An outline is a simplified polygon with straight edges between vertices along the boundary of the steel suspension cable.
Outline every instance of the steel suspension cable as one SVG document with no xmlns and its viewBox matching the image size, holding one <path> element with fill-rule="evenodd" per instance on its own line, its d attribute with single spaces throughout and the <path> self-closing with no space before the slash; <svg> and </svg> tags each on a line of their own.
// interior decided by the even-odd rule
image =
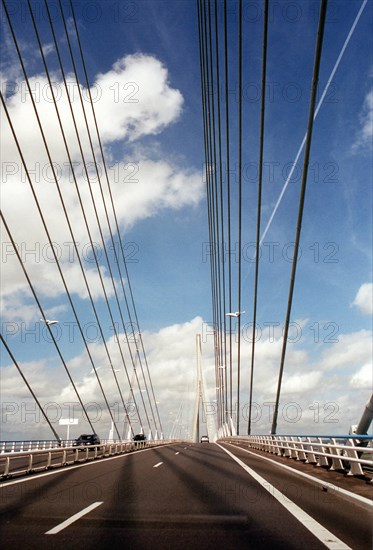
<svg viewBox="0 0 373 550">
<path fill-rule="evenodd" d="M 214 282 L 215 262 L 211 257 L 215 258 L 215 245 L 213 235 L 212 210 L 211 203 L 211 196 L 212 190 L 211 175 L 213 168 L 212 161 L 210 157 L 209 135 L 210 129 L 209 123 L 208 86 L 208 81 L 206 75 L 206 61 L 205 28 L 205 21 L 204 6 L 202 0 L 197 0 L 198 23 L 199 37 L 200 70 L 202 105 L 203 123 L 204 139 L 205 161 L 206 191 L 206 195 L 208 218 L 209 249 L 210 261 L 210 271 L 212 296 L 213 318 L 214 352 L 215 353 L 217 343 L 216 338 L 215 322 L 216 318 L 215 302 L 215 286 Z"/>
<path fill-rule="evenodd" d="M 230 313 L 232 310 L 232 276 L 231 253 L 231 203 L 230 180 L 230 134 L 229 111 L 229 103 L 228 84 L 229 80 L 228 57 L 228 42 L 227 19 L 227 0 L 224 0 L 224 48 L 225 52 L 224 61 L 225 91 L 225 126 L 226 148 L 226 165 L 227 187 L 227 197 L 228 249 L 228 309 Z M 229 386 L 230 390 L 229 401 L 229 410 L 230 420 L 232 419 L 233 387 L 232 347 L 232 319 L 229 315 Z"/>
<path fill-rule="evenodd" d="M 95 254 L 95 249 L 89 227 L 77 181 L 75 171 L 63 126 L 55 95 L 46 61 L 31 5 L 29 0 L 28 4 L 32 21 L 43 63 L 44 68 L 48 81 L 50 87 L 58 121 L 66 151 L 68 156 L 71 173 L 73 178 L 83 216 L 89 237 L 92 249 Z M 93 299 L 89 284 L 83 266 L 78 248 L 73 234 L 72 233 L 73 243 L 83 277 L 93 310 L 109 362 L 122 403 L 126 417 L 129 419 L 126 407 L 115 370 L 110 355 L 107 344 Z M 82 158 L 86 173 L 87 181 L 89 177 L 84 156 Z M 100 279 L 105 293 L 105 290 L 102 278 Z M 77 133 L 78 142 L 80 143 L 79 133 Z M 96 262 L 97 269 L 99 270 L 98 262 Z M 133 430 L 131 425 L 132 433 Z"/>
<path fill-rule="evenodd" d="M 260 247 L 261 215 L 262 186 L 263 170 L 264 133 L 265 107 L 266 72 L 267 56 L 268 20 L 268 0 L 264 0 L 264 24 L 263 33 L 262 56 L 262 75 L 261 92 L 262 90 L 261 100 L 259 150 L 259 162 L 258 185 L 257 208 L 256 246 L 255 261 L 254 295 L 253 308 L 253 319 L 252 338 L 251 361 L 249 391 L 248 429 L 248 434 L 251 435 L 252 405 L 253 385 L 254 375 L 255 353 L 256 329 L 258 289 L 259 269 Z"/>
<path fill-rule="evenodd" d="M 0 210 L 0 218 L 2 221 L 10 239 L 16 255 L 29 286 L 43 318 L 45 321 L 46 316 L 39 300 L 36 292 L 31 282 L 30 278 L 22 260 L 17 246 L 15 242 L 2 212 Z M 91 422 L 80 395 L 70 373 L 50 326 L 46 322 L 47 329 L 55 346 L 62 363 L 72 386 L 88 422 L 93 432 L 95 431 Z M 0 98 L 4 106 L 4 104 L 2 93 L 0 91 Z M 27 178 L 30 178 L 27 169 L 26 169 Z M 49 235 L 46 226 L 44 227 L 49 237 Z M 42 218 L 43 223 L 44 225 L 44 218 Z M 8 117 L 7 110 L 6 113 Z M 24 166 L 26 168 L 25 163 Z"/>
<path fill-rule="evenodd" d="M 208 42 L 207 59 L 209 59 L 209 69 L 208 80 L 210 84 L 209 88 L 211 100 L 211 124 L 212 144 L 213 155 L 212 162 L 214 169 L 213 173 L 212 192 L 212 206 L 214 213 L 213 223 L 214 225 L 214 238 L 215 264 L 216 278 L 215 282 L 216 290 L 216 311 L 217 341 L 215 365 L 216 369 L 215 374 L 218 400 L 219 422 L 221 428 L 224 422 L 224 381 L 222 378 L 222 368 L 224 364 L 223 355 L 225 335 L 223 336 L 224 327 L 223 320 L 225 313 L 222 304 L 224 293 L 223 275 L 222 268 L 224 256 L 224 252 L 222 248 L 221 233 L 223 230 L 222 199 L 221 195 L 222 177 L 221 144 L 220 105 L 219 76 L 217 71 L 219 64 L 218 46 L 216 43 L 216 38 L 217 14 L 215 9 L 215 70 L 216 78 L 214 78 L 214 67 L 213 28 L 211 10 L 211 2 L 209 2 L 208 19 Z M 215 94 L 216 96 L 216 107 L 215 104 Z"/>
<path fill-rule="evenodd" d="M 221 248 L 221 301 L 220 306 L 222 343 L 221 341 L 221 360 L 219 366 L 219 385 L 222 385 L 222 414 L 223 420 L 225 423 L 227 419 L 226 404 L 227 399 L 226 376 L 226 319 L 225 315 L 226 311 L 226 297 L 225 288 L 226 284 L 225 275 L 225 234 L 224 227 L 225 223 L 224 218 L 223 183 L 222 154 L 222 127 L 221 122 L 220 91 L 220 68 L 219 45 L 218 18 L 218 7 L 217 0 L 215 0 L 215 39 L 216 61 L 216 78 L 217 100 L 217 114 L 218 136 L 218 149 L 220 190 L 220 208 Z"/>
<path fill-rule="evenodd" d="M 67 87 L 66 80 L 53 27 L 49 9 L 46 2 L 46 7 L 56 49 L 58 56 L 67 94 L 70 109 L 73 120 L 88 185 L 98 227 L 111 281 L 119 312 L 131 359 L 134 367 L 132 352 L 130 347 L 122 313 L 112 271 L 103 234 L 93 193 L 82 147 L 70 98 Z M 114 332 L 114 337 L 118 346 L 128 381 L 129 383 L 129 376 L 120 341 L 116 329 L 116 325 L 99 266 L 97 255 L 84 211 L 83 205 L 80 201 L 87 230 L 89 236 L 94 258 L 108 309 Z M 86 116 L 84 105 L 80 88 L 77 80 L 79 96 L 86 125 L 92 153 L 95 159 L 93 146 Z M 65 21 L 65 26 L 66 36 L 74 68 L 74 71 L 77 79 L 77 73 Z M 135 398 L 133 397 L 141 428 L 143 426 L 141 418 Z M 145 414 L 149 425 L 148 417 L 142 394 L 140 392 L 140 396 L 143 402 Z M 122 393 L 118 385 L 119 392 L 124 409 L 126 410 Z M 96 161 L 95 164 L 98 181 L 101 186 L 100 178 Z M 111 363 L 112 372 L 117 382 L 117 379 L 113 365 Z M 76 183 L 76 189 L 80 199 L 80 192 Z M 137 373 L 136 378 L 141 392 Z M 115 244 L 113 247 L 115 251 Z"/>
<path fill-rule="evenodd" d="M 366 5 L 368 0 L 363 0 L 359 10 L 354 20 L 347 36 L 327 81 L 319 100 L 315 111 L 314 118 L 316 118 L 323 103 L 330 86 L 333 81 L 334 76 L 339 66 L 348 45 Z M 294 161 L 291 163 L 292 167 L 288 175 L 268 221 L 261 237 L 260 244 L 262 244 L 269 230 L 290 181 L 304 147 L 306 141 L 307 135 L 305 135 L 295 157 Z"/>
<path fill-rule="evenodd" d="M 238 91 L 239 95 L 238 108 L 238 250 L 239 252 L 238 261 L 238 334 L 237 367 L 237 390 L 236 413 L 236 433 L 239 434 L 240 416 L 240 379 L 241 357 L 241 281 L 242 261 L 241 257 L 242 239 L 242 68 L 243 64 L 242 57 L 242 0 L 239 0 L 238 27 Z"/>
<path fill-rule="evenodd" d="M 294 254 L 292 262 L 286 317 L 284 329 L 283 341 L 278 381 L 273 420 L 271 430 L 271 434 L 276 434 L 277 426 L 279 404 L 284 366 L 288 334 L 292 305 L 296 272 L 303 215 L 308 172 L 313 129 L 316 100 L 323 41 L 327 6 L 327 0 L 321 0 L 320 5 L 320 10 L 318 27 L 314 58 L 314 63 L 311 90 L 307 130 L 302 174 L 302 178 L 299 202 L 298 213 L 294 245 Z"/>
<path fill-rule="evenodd" d="M 27 387 L 38 406 L 39 409 L 49 426 L 57 441 L 61 442 L 61 439 L 55 430 L 50 420 L 44 410 L 42 406 L 23 373 L 9 347 L 6 341 L 0 332 L 0 340 L 3 344 L 18 371 Z"/>
<path fill-rule="evenodd" d="M 31 88 L 22 57 L 10 17 L 4 0 L 2 0 L 8 23 L 16 49 L 30 97 L 38 124 L 43 142 L 48 158 L 48 159 L 57 188 L 69 229 L 74 241 L 72 229 L 64 203 L 58 182 L 58 180 L 52 160 L 47 142 L 41 123 L 39 115 L 32 92 Z M 74 305 L 69 292 L 53 246 L 52 241 L 50 241 L 56 264 L 60 272 L 66 293 L 78 325 L 79 330 L 86 348 L 87 353 L 89 357 L 106 404 L 112 421 L 117 433 L 119 440 L 120 437 L 118 429 L 115 422 L 104 391 L 88 346 Z M 3 106 L 7 114 L 7 117 L 12 129 L 13 136 L 16 137 L 3 96 L 1 95 Z M 16 140 L 17 146 L 20 154 L 20 150 L 18 140 Z M 27 169 L 26 164 L 23 162 L 26 171 Z M 28 178 L 31 186 L 32 186 L 31 179 Z"/>
<path fill-rule="evenodd" d="M 216 352 L 218 348 L 217 321 L 217 297 L 216 274 L 216 249 L 215 226 L 214 222 L 215 218 L 213 195 L 214 175 L 214 168 L 212 148 L 212 139 L 211 135 L 212 131 L 211 116 L 211 85 L 209 79 L 210 70 L 208 60 L 207 20 L 206 9 L 206 3 L 201 2 L 201 30 L 202 58 L 201 65 L 203 74 L 202 81 L 204 94 L 203 99 L 205 117 L 205 154 L 207 171 L 206 172 L 207 197 L 208 211 L 208 220 L 210 251 L 211 286 L 212 294 L 213 324 L 214 346 L 215 376 L 217 371 L 216 356 Z M 220 407 L 218 391 L 216 387 L 215 393 L 216 393 L 218 412 L 218 420 Z"/>
<path fill-rule="evenodd" d="M 213 224 L 214 230 L 213 236 L 214 248 L 215 270 L 216 304 L 216 317 L 215 321 L 217 329 L 217 333 L 215 355 L 215 377 L 217 386 L 219 417 L 219 424 L 222 425 L 222 390 L 219 378 L 219 367 L 221 364 L 222 342 L 221 300 L 220 240 L 219 202 L 218 191 L 217 148 L 215 106 L 215 91 L 213 67 L 214 67 L 212 40 L 211 5 L 210 0 L 208 0 L 208 41 L 207 58 L 211 61 L 207 63 L 208 69 L 208 81 L 210 85 L 208 88 L 210 103 L 211 144 L 213 173 L 212 184 L 212 195 Z"/>
<path fill-rule="evenodd" d="M 216 359 L 215 355 L 217 347 L 216 322 L 216 287 L 215 283 L 216 261 L 216 245 L 214 237 L 214 228 L 213 217 L 214 215 L 212 193 L 213 195 L 213 172 L 214 168 L 213 164 L 211 146 L 211 138 L 210 98 L 211 92 L 209 86 L 208 74 L 207 45 L 206 35 L 207 31 L 206 14 L 206 4 L 201 1 L 200 6 L 201 39 L 200 42 L 201 55 L 200 64 L 202 76 L 201 78 L 202 86 L 202 104 L 204 116 L 204 139 L 206 166 L 206 178 L 207 198 L 209 241 L 211 281 L 213 317 L 214 351 L 214 358 Z"/>
<path fill-rule="evenodd" d="M 108 175 L 106 163 L 94 107 L 91 95 L 89 82 L 81 43 L 73 5 L 70 0 L 70 5 L 77 39 L 88 91 L 95 126 L 102 159 L 110 198 L 116 226 L 119 243 L 121 243 L 119 227 Z M 127 262 L 126 262 L 122 246 L 120 247 L 123 263 L 125 267 L 126 276 L 132 302 L 132 305 L 136 321 L 136 326 L 138 327 L 140 340 L 151 390 L 158 419 L 161 431 L 163 431 L 153 387 L 148 364 L 137 314 L 137 309 L 135 303 L 132 289 L 128 272 Z M 126 296 L 122 280 L 122 277 L 119 278 L 121 282 L 129 315 L 131 326 L 133 326 Z M 142 366 L 141 358 L 136 345 L 139 361 Z M 149 397 L 149 402 L 154 416 L 151 401 Z M 63 11 L 61 1 L 60 6 L 62 14 L 63 16 Z M 120 265 L 119 261 L 117 259 L 118 270 Z M 147 395 L 149 396 L 149 393 L 146 386 Z M 114 252 L 116 256 L 115 245 L 114 247 Z M 146 379 L 144 375 L 145 386 L 146 384 Z M 135 336 L 133 330 L 133 336 Z"/>
<path fill-rule="evenodd" d="M 118 336 L 116 332 L 114 320 L 101 273 L 95 248 L 85 212 L 75 174 L 75 170 L 70 160 L 70 167 L 79 201 L 85 224 L 90 241 L 94 259 L 110 317 L 113 324 L 114 338 L 118 346 L 127 379 L 129 382 L 129 376 L 123 353 Z M 79 148 L 83 163 L 84 170 L 87 182 L 90 186 L 90 177 L 88 173 L 87 165 L 80 138 L 68 88 L 59 49 L 56 38 L 48 6 L 46 6 L 49 21 L 56 51 L 65 88 L 70 111 L 72 118 Z M 116 374 L 111 360 L 109 359 L 110 364 L 118 389 L 126 416 L 127 417 L 126 407 L 124 403 L 124 399 L 118 383 Z M 133 397 L 137 415 L 142 426 L 142 421 L 135 398 Z M 106 348 L 106 340 L 102 332 L 100 321 L 98 321 L 100 332 Z M 111 280 L 115 290 L 115 285 L 111 271 Z M 62 124 L 59 125 L 64 135 Z M 106 251 L 104 240 L 103 242 L 104 250 Z M 49 73 L 47 67 L 46 70 L 47 76 Z M 91 191 L 91 200 L 94 201 Z M 107 253 L 106 258 L 108 262 Z M 53 86 L 52 91 L 53 94 Z M 102 230 L 101 235 L 102 238 Z"/>
<path fill-rule="evenodd" d="M 229 309 L 232 309 L 231 228 L 230 156 L 229 133 L 228 69 L 227 24 L 227 8 L 225 4 L 224 17 L 224 66 L 220 62 L 220 51 L 217 1 L 214 2 L 215 14 L 213 19 L 210 2 L 197 2 L 200 52 L 200 63 L 205 153 L 207 169 L 207 202 L 210 250 L 212 251 L 210 259 L 213 317 L 214 321 L 215 371 L 217 386 L 218 419 L 220 427 L 225 428 L 228 419 L 232 417 L 232 394 L 233 390 L 232 375 L 232 344 L 231 317 L 229 317 L 229 399 L 228 394 L 227 349 L 228 345 L 227 326 L 225 319 L 227 294 L 229 298 Z M 228 280 L 225 275 L 225 209 L 228 214 Z M 227 161 L 227 192 L 223 186 L 223 135 L 225 131 L 225 157 Z M 224 117 L 222 116 L 220 87 L 222 70 L 225 82 L 225 100 Z M 223 128 L 223 118 L 226 124 Z"/>
<path fill-rule="evenodd" d="M 213 153 L 214 147 L 214 141 L 211 112 L 213 108 L 211 104 L 213 93 L 213 86 L 211 82 L 211 63 L 209 63 L 208 47 L 209 43 L 208 36 L 208 22 L 206 4 L 201 1 L 198 6 L 200 47 L 200 62 L 202 97 L 202 106 L 204 121 L 204 141 L 206 165 L 206 175 L 207 197 L 210 261 L 212 299 L 213 319 L 214 348 L 217 412 L 218 423 L 220 427 L 221 415 L 221 407 L 220 390 L 218 386 L 218 355 L 219 345 L 218 314 L 217 255 L 216 216 L 215 207 L 214 186 L 216 175 Z"/>
</svg>

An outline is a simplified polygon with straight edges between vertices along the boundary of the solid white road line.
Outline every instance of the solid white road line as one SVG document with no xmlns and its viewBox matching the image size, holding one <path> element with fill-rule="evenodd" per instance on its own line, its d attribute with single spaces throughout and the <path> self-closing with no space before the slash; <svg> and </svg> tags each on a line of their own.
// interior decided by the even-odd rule
<svg viewBox="0 0 373 550">
<path fill-rule="evenodd" d="M 237 447 L 241 450 L 255 457 L 269 462 L 274 465 L 287 470 L 296 475 L 304 478 L 323 487 L 325 487 L 330 491 L 342 497 L 346 497 L 350 500 L 355 500 L 358 504 L 359 502 L 372 508 L 373 506 L 373 501 L 367 498 L 347 490 L 335 485 L 330 482 L 318 479 L 313 476 L 301 471 L 295 469 L 285 464 L 283 464 L 265 456 L 259 455 L 242 447 Z M 238 448 L 234 445 L 228 444 L 235 448 Z"/>
<path fill-rule="evenodd" d="M 95 502 L 86 508 L 77 513 L 58 525 L 47 532 L 44 534 L 50 535 L 55 534 L 59 532 L 78 520 L 79 519 L 83 516 L 87 514 L 92 510 L 104 503 L 102 502 Z"/>
<path fill-rule="evenodd" d="M 161 462 L 157 463 L 157 464 L 152 467 L 155 468 L 156 468 L 163 464 L 163 462 Z"/>
<path fill-rule="evenodd" d="M 245 470 L 267 491 L 299 521 L 307 529 L 326 546 L 329 550 L 350 550 L 352 549 L 309 515 L 282 493 L 233 454 L 222 446 L 218 444 L 217 445 L 222 449 Z"/>
</svg>

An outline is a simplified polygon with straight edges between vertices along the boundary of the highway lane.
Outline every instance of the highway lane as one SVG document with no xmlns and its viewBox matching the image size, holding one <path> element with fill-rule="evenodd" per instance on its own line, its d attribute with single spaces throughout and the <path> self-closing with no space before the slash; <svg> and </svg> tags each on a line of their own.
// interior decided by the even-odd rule
<svg viewBox="0 0 373 550">
<path fill-rule="evenodd" d="M 14 548 L 39 548 L 41 543 L 53 548 L 100 548 L 107 545 L 117 548 L 127 544 L 132 548 L 202 548 L 216 548 L 217 544 L 229 548 L 253 548 L 320 549 L 326 547 L 298 519 L 255 480 L 221 448 L 214 444 L 195 444 L 191 445 L 174 445 L 146 450 L 20 480 L 3 482 L 0 490 L 1 539 Z M 344 510 L 341 517 L 341 505 L 336 500 L 334 507 L 325 501 L 331 496 L 326 493 L 319 513 L 313 486 L 305 489 L 299 479 L 286 481 L 283 472 L 274 474 L 275 468 L 263 465 L 264 461 L 253 465 L 272 486 L 288 484 L 284 500 L 291 498 L 311 516 L 318 514 L 317 521 L 324 524 L 324 515 L 328 516 L 326 527 L 349 546 L 338 543 L 328 547 L 340 550 L 344 547 L 358 549 L 370 548 L 369 529 L 369 513 L 361 507 L 358 519 L 345 508 L 349 504 L 343 501 Z M 246 463 L 253 459 L 242 451 L 234 451 Z M 294 490 L 289 494 L 290 484 L 301 486 L 300 497 Z M 357 539 L 354 530 L 364 533 Z"/>
</svg>

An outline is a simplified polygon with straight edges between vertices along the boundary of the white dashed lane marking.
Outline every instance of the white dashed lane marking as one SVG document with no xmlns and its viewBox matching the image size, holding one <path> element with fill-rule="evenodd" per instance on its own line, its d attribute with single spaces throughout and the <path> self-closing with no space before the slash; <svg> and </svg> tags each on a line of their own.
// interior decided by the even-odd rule
<svg viewBox="0 0 373 550">
<path fill-rule="evenodd" d="M 58 525 L 45 533 L 45 534 L 49 535 L 56 534 L 70 525 L 78 520 L 83 516 L 87 514 L 94 509 L 104 503 L 102 502 L 96 502 L 77 513 Z"/>
</svg>

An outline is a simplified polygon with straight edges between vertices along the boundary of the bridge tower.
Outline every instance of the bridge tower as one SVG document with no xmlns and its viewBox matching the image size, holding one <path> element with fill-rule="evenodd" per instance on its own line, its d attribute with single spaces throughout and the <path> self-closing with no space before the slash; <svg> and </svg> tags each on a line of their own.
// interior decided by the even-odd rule
<svg viewBox="0 0 373 550">
<path fill-rule="evenodd" d="M 196 390 L 192 428 L 192 442 L 199 442 L 200 432 L 199 434 L 200 418 L 200 409 L 202 406 L 202 410 L 206 419 L 207 434 L 211 442 L 212 441 L 216 441 L 217 437 L 215 422 L 215 410 L 210 410 L 212 409 L 206 398 L 205 387 L 202 366 L 201 334 L 196 334 Z"/>
</svg>

